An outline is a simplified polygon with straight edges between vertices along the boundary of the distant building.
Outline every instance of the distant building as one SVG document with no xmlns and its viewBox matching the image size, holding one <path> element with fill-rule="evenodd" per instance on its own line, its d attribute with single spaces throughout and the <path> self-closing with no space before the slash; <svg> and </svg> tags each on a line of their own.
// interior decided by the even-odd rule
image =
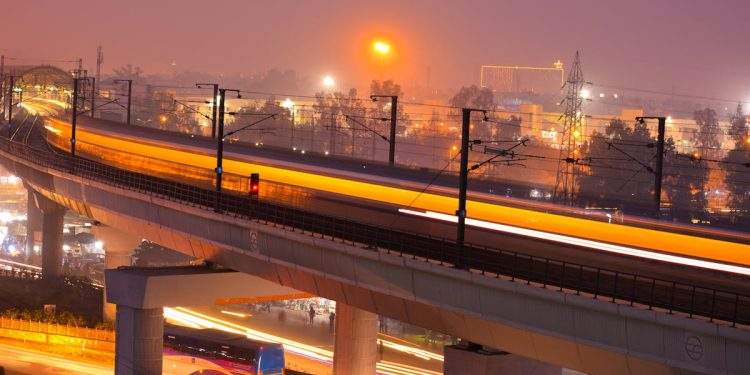
<svg viewBox="0 0 750 375">
<path fill-rule="evenodd" d="M 514 66 L 482 65 L 480 73 L 480 85 L 484 88 L 490 88 L 496 93 L 513 93 L 530 92 L 542 94 L 558 93 L 564 82 L 564 72 L 563 65 L 559 60 L 554 63 L 552 67 L 532 67 Z"/>
</svg>

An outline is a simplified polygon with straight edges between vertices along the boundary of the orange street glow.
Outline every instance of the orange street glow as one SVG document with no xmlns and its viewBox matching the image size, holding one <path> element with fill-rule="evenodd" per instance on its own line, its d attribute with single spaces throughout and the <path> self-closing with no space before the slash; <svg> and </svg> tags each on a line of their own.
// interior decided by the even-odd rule
<svg viewBox="0 0 750 375">
<path fill-rule="evenodd" d="M 383 41 L 378 40 L 373 43 L 373 50 L 377 53 L 381 55 L 386 55 L 390 53 L 391 51 L 391 45 Z"/>
</svg>

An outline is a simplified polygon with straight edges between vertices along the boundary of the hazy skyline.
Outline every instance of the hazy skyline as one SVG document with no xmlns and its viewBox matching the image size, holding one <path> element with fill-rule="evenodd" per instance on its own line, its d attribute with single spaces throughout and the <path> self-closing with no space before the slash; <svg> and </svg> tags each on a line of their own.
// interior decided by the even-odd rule
<svg viewBox="0 0 750 375">
<path fill-rule="evenodd" d="M 585 78 L 597 84 L 675 92 L 750 101 L 750 49 L 746 48 L 749 4 L 741 0 L 710 1 L 500 1 L 480 0 L 459 2 L 437 1 L 380 1 L 359 4 L 345 1 L 144 1 L 112 2 L 78 1 L 39 1 L 9 3 L 0 30 L 5 35 L 0 50 L 5 55 L 35 59 L 74 59 L 81 56 L 89 70 L 94 67 L 96 46 L 102 45 L 105 52 L 104 72 L 128 63 L 143 67 L 147 73 L 166 72 L 170 69 L 247 74 L 271 68 L 293 69 L 313 79 L 328 74 L 336 76 L 342 88 L 361 85 L 374 78 L 393 78 L 405 85 L 424 83 L 430 66 L 432 86 L 449 88 L 478 83 L 480 64 L 549 66 L 558 58 L 567 64 L 577 49 L 582 53 Z M 383 71 L 367 52 L 370 41 L 379 36 L 392 42 L 396 54 Z"/>
</svg>

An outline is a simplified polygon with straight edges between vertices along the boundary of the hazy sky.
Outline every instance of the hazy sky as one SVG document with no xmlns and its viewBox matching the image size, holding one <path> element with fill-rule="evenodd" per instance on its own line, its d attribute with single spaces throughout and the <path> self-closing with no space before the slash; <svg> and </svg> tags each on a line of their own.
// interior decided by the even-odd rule
<svg viewBox="0 0 750 375">
<path fill-rule="evenodd" d="M 34 58 L 74 59 L 81 55 L 90 69 L 94 64 L 96 47 L 101 43 L 105 52 L 105 71 L 127 63 L 143 66 L 148 72 L 167 71 L 173 61 L 179 70 L 204 70 L 214 72 L 252 72 L 273 67 L 294 69 L 314 79 L 330 72 L 344 86 L 356 85 L 369 79 L 394 76 L 403 83 L 424 83 L 430 66 L 432 83 L 439 87 L 454 87 L 478 82 L 480 64 L 538 65 L 547 66 L 560 57 L 566 64 L 577 49 L 582 53 L 585 77 L 595 83 L 669 91 L 716 96 L 746 100 L 750 99 L 750 20 L 750 0 L 537 0 L 475 0 L 453 1 L 390 0 L 365 1 L 319 0 L 296 1 L 208 0 L 132 0 L 122 1 L 100 0 L 27 0 L 4 3 L 0 34 L 0 51 L 7 55 Z M 392 41 L 396 53 L 383 70 L 368 52 L 369 42 L 378 37 Z"/>
</svg>

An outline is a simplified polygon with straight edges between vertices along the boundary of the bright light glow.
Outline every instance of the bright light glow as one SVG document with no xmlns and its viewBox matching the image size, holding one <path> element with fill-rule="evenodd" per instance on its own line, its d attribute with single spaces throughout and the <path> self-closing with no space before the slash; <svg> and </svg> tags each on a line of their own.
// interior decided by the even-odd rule
<svg viewBox="0 0 750 375">
<path fill-rule="evenodd" d="M 8 247 L 8 251 L 11 256 L 17 256 L 19 253 L 15 245 L 14 244 L 10 244 Z"/>
<path fill-rule="evenodd" d="M 20 267 L 27 268 L 38 271 L 41 271 L 42 268 L 38 266 L 34 266 L 34 265 L 17 262 L 4 259 L 0 259 L 0 263 L 7 264 Z M 39 251 L 37 250 L 35 249 L 35 251 Z"/>
<path fill-rule="evenodd" d="M 244 318 L 248 316 L 249 315 L 241 313 L 225 310 L 221 310 L 220 312 L 224 314 L 241 318 Z"/>
<path fill-rule="evenodd" d="M 580 97 L 586 99 L 590 98 L 591 94 L 590 90 L 583 88 L 585 89 L 581 89 L 580 93 Z"/>
<path fill-rule="evenodd" d="M 522 228 L 479 220 L 467 218 L 465 225 L 532 238 L 569 244 L 592 249 L 664 262 L 738 274 L 750 277 L 750 268 L 703 260 L 672 255 L 622 246 L 557 234 Z M 398 209 L 401 213 L 433 219 L 455 223 L 457 222 L 457 216 L 429 211 L 423 212 L 406 209 Z"/>
<path fill-rule="evenodd" d="M 94 248 L 97 250 L 102 250 L 104 249 L 104 245 L 103 241 L 99 240 L 98 240 L 94 242 Z"/>
<path fill-rule="evenodd" d="M 160 115 L 159 117 L 159 121 L 162 123 L 166 123 L 168 118 L 167 117 L 166 115 Z"/>
<path fill-rule="evenodd" d="M 63 251 L 68 252 L 72 249 L 71 248 L 69 245 L 65 244 L 63 244 L 62 247 Z"/>
<path fill-rule="evenodd" d="M 323 85 L 327 88 L 333 88 L 335 85 L 335 81 L 333 77 L 329 75 L 326 75 L 323 79 L 322 81 Z"/>
<path fill-rule="evenodd" d="M 385 55 L 389 54 L 391 50 L 391 45 L 386 42 L 378 40 L 373 43 L 373 50 L 377 53 L 381 55 Z"/>
<path fill-rule="evenodd" d="M 248 327 L 182 307 L 170 308 L 165 306 L 164 311 L 165 318 L 195 328 L 205 328 L 216 329 L 232 333 L 244 335 L 250 339 L 255 340 L 282 344 L 285 352 L 301 356 L 331 365 L 333 361 L 333 351 L 259 331 Z M 436 375 L 440 373 L 403 364 L 386 361 L 379 361 L 376 366 L 378 374 L 391 375 Z M 422 349 L 411 347 L 386 340 L 378 339 L 384 346 L 410 354 L 426 360 L 431 359 L 443 361 L 443 356 Z"/>
<path fill-rule="evenodd" d="M 291 109 L 294 107 L 295 103 L 289 98 L 287 98 L 279 104 L 283 108 L 287 109 Z"/>
</svg>

